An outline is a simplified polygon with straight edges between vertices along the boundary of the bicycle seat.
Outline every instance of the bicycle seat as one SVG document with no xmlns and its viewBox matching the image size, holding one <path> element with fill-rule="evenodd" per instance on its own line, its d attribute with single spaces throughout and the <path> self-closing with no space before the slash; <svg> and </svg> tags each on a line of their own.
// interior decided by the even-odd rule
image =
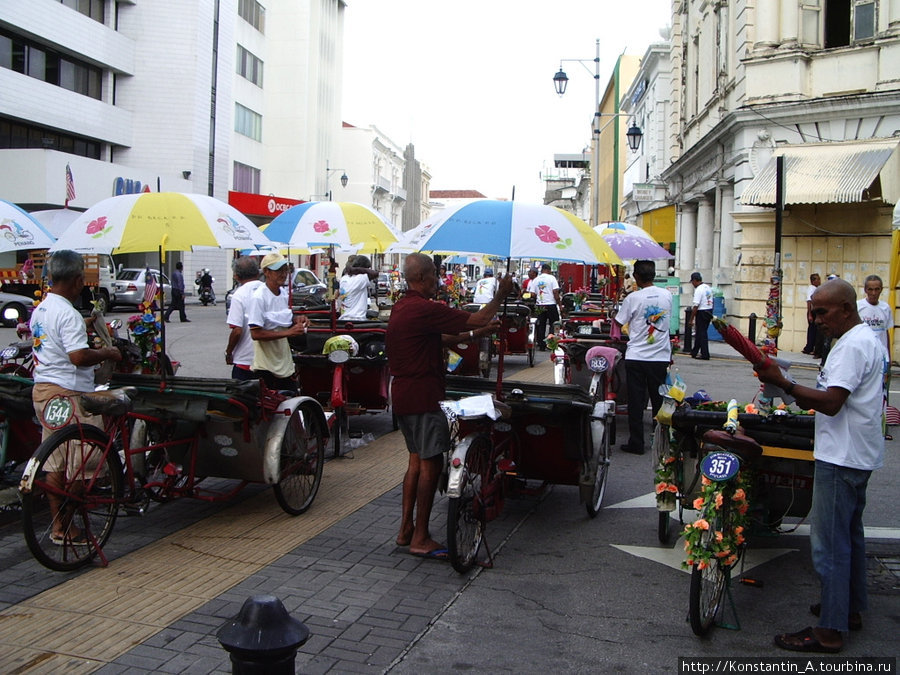
<svg viewBox="0 0 900 675">
<path fill-rule="evenodd" d="M 90 394 L 82 394 L 81 399 L 82 407 L 86 413 L 117 416 L 123 415 L 131 409 L 133 397 L 137 394 L 137 387 L 123 387 L 102 393 Z"/>
<path fill-rule="evenodd" d="M 702 438 L 704 442 L 722 447 L 735 453 L 740 458 L 742 463 L 752 462 L 762 455 L 763 450 L 761 445 L 757 441 L 750 437 L 739 431 L 732 434 L 723 429 L 712 429 L 703 433 Z"/>
</svg>

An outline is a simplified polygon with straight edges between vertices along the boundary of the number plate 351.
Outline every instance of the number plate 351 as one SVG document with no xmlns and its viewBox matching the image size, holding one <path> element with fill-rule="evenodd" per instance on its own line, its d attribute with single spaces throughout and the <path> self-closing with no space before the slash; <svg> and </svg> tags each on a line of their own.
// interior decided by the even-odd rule
<svg viewBox="0 0 900 675">
<path fill-rule="evenodd" d="M 710 480 L 719 482 L 728 480 L 736 475 L 740 468 L 740 461 L 738 457 L 732 453 L 723 451 L 718 451 L 707 454 L 701 462 L 701 472 Z"/>
</svg>

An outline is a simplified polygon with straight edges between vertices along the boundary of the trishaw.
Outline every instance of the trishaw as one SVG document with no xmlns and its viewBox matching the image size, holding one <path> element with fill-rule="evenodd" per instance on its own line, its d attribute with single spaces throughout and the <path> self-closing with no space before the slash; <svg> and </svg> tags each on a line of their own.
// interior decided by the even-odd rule
<svg viewBox="0 0 900 675">
<path fill-rule="evenodd" d="M 501 339 L 505 340 L 504 349 L 505 355 L 526 355 L 529 367 L 533 367 L 535 356 L 535 320 L 532 315 L 532 309 L 529 304 L 522 302 L 509 302 L 500 307 L 499 317 L 501 322 Z"/>
<path fill-rule="evenodd" d="M 578 486 L 580 499 L 592 519 L 600 510 L 610 465 L 610 431 L 615 411 L 608 376 L 617 358 L 616 349 L 598 347 L 586 356 L 594 375 L 589 390 L 573 385 L 549 385 L 515 382 L 491 382 L 476 378 L 448 376 L 444 408 L 451 423 L 452 448 L 447 463 L 447 494 L 449 498 L 447 535 L 450 562 L 459 573 L 465 573 L 476 564 L 491 567 L 492 560 L 485 536 L 486 524 L 500 514 L 506 495 L 529 481 L 540 481 L 543 487 L 549 484 Z M 487 554 L 487 562 L 479 562 L 478 555 L 483 544 Z"/>
<path fill-rule="evenodd" d="M 18 495 L 15 490 L 22 467 L 41 442 L 41 430 L 35 421 L 32 400 L 33 380 L 29 377 L 22 377 L 12 374 L 1 374 L 0 379 L 0 508 L 17 507 L 19 503 Z"/>
<path fill-rule="evenodd" d="M 389 371 L 385 349 L 386 322 L 373 321 L 335 322 L 313 319 L 304 339 L 293 339 L 292 345 L 301 391 L 319 401 L 325 409 L 333 413 L 329 420 L 334 457 L 339 457 L 349 437 L 349 416 L 378 413 L 389 409 Z"/>
<path fill-rule="evenodd" d="M 671 513 L 676 510 L 683 526 L 683 508 L 697 508 L 699 519 L 685 526 L 687 563 L 691 568 L 689 618 L 694 634 L 704 635 L 724 608 L 723 598 L 729 586 L 732 571 L 741 559 L 746 548 L 746 535 L 777 532 L 786 517 L 805 518 L 811 506 L 814 466 L 813 452 L 814 420 L 812 415 L 778 412 L 771 414 L 739 414 L 733 400 L 726 411 L 693 410 L 687 405 L 664 404 L 658 417 L 653 440 L 657 462 L 655 473 L 658 513 L 658 537 L 663 544 L 669 540 Z"/>
<path fill-rule="evenodd" d="M 43 414 L 46 423 L 57 430 L 38 447 L 26 466 L 20 482 L 25 540 L 34 557 L 48 568 L 61 571 L 78 569 L 97 557 L 106 565 L 103 547 L 111 535 L 119 510 L 142 513 L 150 501 L 167 501 L 185 496 L 213 502 L 230 498 L 251 482 L 271 484 L 279 505 L 290 515 L 300 515 L 311 506 L 321 481 L 327 421 L 321 407 L 313 398 L 302 396 L 289 398 L 265 388 L 260 381 L 241 382 L 229 379 L 183 378 L 116 374 L 109 393 L 81 395 L 85 412 L 103 415 L 103 428 L 79 423 L 72 400 L 64 396 L 49 400 Z M 237 479 L 241 482 L 222 490 L 205 489 L 199 485 L 207 477 Z"/>
</svg>

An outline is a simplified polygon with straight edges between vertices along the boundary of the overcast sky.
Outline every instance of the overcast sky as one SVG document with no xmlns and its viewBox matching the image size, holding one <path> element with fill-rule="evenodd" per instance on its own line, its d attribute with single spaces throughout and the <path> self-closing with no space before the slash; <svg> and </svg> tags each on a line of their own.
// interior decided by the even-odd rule
<svg viewBox="0 0 900 675">
<path fill-rule="evenodd" d="M 617 56 L 624 51 L 641 57 L 649 44 L 661 41 L 659 30 L 670 24 L 670 0 L 421 0 L 349 0 L 345 16 L 344 82 L 342 120 L 357 126 L 374 125 L 401 147 L 413 141 L 417 156 L 432 171 L 431 189 L 475 189 L 492 198 L 509 198 L 515 185 L 517 201 L 543 202 L 542 173 L 553 173 L 553 153 L 579 153 L 588 145 L 595 95 L 592 73 L 596 39 L 600 39 L 601 92 L 607 86 Z M 564 98 L 555 93 L 552 79 L 562 59 L 585 59 L 587 67 L 573 61 L 562 65 L 570 79 Z"/>
</svg>

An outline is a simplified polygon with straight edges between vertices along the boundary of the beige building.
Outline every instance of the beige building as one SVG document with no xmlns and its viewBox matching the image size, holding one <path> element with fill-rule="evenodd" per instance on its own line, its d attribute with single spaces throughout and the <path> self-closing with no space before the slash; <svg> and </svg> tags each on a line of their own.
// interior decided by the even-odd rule
<svg viewBox="0 0 900 675">
<path fill-rule="evenodd" d="M 805 293 L 810 272 L 836 273 L 860 289 L 865 275 L 880 274 L 887 287 L 898 258 L 891 254 L 891 208 L 900 193 L 897 146 L 900 139 L 900 3 L 894 1 L 771 0 L 764 2 L 709 3 L 704 0 L 687 0 L 674 2 L 671 61 L 674 81 L 668 136 L 674 163 L 662 174 L 677 210 L 678 275 L 683 280 L 698 270 L 724 294 L 727 315 L 744 330 L 751 312 L 765 317 L 775 262 L 775 156 L 785 156 L 785 191 L 781 265 L 784 275 L 780 292 L 784 329 L 779 341 L 780 348 L 800 351 L 806 338 Z"/>
</svg>

